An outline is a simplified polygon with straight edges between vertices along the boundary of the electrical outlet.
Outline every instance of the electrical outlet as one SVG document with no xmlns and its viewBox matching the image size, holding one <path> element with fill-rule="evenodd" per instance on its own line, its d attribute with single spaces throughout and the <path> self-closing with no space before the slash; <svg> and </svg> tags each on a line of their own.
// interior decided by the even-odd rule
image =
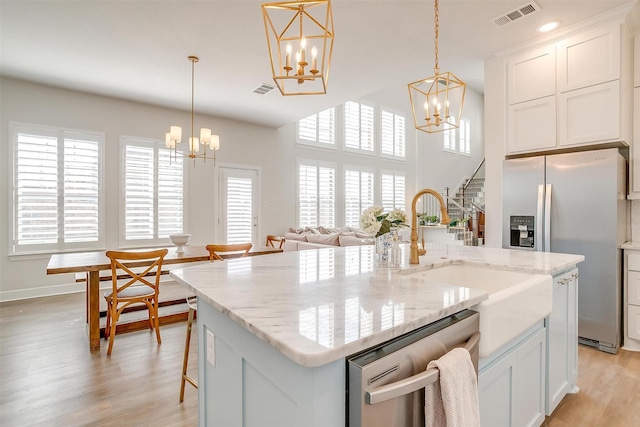
<svg viewBox="0 0 640 427">
<path fill-rule="evenodd" d="M 214 367 L 215 367 L 215 337 L 213 333 L 209 330 L 207 330 L 206 351 L 206 356 L 209 363 Z"/>
</svg>

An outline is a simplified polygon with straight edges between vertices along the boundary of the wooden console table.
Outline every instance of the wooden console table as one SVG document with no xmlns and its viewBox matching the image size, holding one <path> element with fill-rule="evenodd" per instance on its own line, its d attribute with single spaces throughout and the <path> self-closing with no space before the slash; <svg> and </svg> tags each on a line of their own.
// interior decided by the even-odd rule
<svg viewBox="0 0 640 427">
<path fill-rule="evenodd" d="M 90 351 L 98 351 L 100 347 L 100 310 L 99 306 L 100 290 L 100 271 L 111 270 L 110 260 L 106 257 L 105 251 L 91 251 L 93 252 L 63 253 L 52 255 L 47 267 L 47 274 L 80 273 L 86 273 L 88 282 L 87 287 L 87 319 Z M 209 261 L 209 254 L 204 246 L 186 246 L 184 253 L 178 254 L 175 247 L 168 248 L 169 252 L 164 258 L 163 265 Z M 282 252 L 282 249 L 263 246 L 255 246 L 249 251 L 249 256 L 265 255 Z M 125 265 L 132 267 L 143 267 L 149 265 L 149 261 L 136 261 Z M 242 253 L 225 253 L 220 255 L 224 259 L 239 257 Z"/>
</svg>

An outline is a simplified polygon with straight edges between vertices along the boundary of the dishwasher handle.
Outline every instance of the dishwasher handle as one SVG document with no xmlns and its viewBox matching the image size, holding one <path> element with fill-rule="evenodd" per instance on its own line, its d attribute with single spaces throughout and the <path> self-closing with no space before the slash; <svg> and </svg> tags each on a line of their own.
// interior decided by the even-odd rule
<svg viewBox="0 0 640 427">
<path fill-rule="evenodd" d="M 375 404 L 399 397 L 413 392 L 434 383 L 439 380 L 439 370 L 436 368 L 432 368 L 420 373 L 396 382 L 377 387 L 365 392 L 365 402 L 371 405 Z M 480 332 L 476 331 L 469 339 L 463 347 L 471 353 L 473 353 L 477 347 L 480 339 Z"/>
</svg>

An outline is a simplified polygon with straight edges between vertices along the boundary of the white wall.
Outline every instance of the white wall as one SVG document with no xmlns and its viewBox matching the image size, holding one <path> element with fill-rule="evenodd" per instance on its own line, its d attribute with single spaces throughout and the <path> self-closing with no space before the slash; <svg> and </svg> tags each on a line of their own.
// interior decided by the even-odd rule
<svg viewBox="0 0 640 427">
<path fill-rule="evenodd" d="M 0 104 L 1 143 L 2 147 L 0 163 L 1 174 L 0 197 L 2 204 L 0 211 L 0 300 L 64 292 L 70 289 L 78 289 L 79 285 L 61 286 L 75 281 L 74 275 L 45 275 L 49 256 L 33 256 L 7 257 L 10 244 L 9 219 L 9 171 L 10 161 L 8 125 L 11 121 L 103 132 L 106 136 L 105 157 L 105 190 L 106 248 L 118 248 L 119 158 L 119 139 L 121 135 L 161 139 L 171 124 L 189 124 L 190 113 L 115 99 L 85 94 L 3 78 L 0 82 L 1 95 Z M 261 197 L 264 207 L 260 226 L 261 236 L 274 229 L 281 229 L 293 222 L 294 203 L 291 196 L 293 189 L 287 174 L 283 174 L 282 158 L 288 152 L 285 142 L 280 140 L 276 129 L 212 117 L 196 115 L 196 127 L 207 125 L 220 134 L 221 148 L 217 153 L 218 163 L 252 165 L 261 167 L 263 184 Z M 188 165 L 187 213 L 187 229 L 192 235 L 192 244 L 204 244 L 215 240 L 213 216 L 216 205 L 214 198 L 214 170 L 211 164 L 202 164 L 200 159 L 195 166 Z"/>
<path fill-rule="evenodd" d="M 74 283 L 74 275 L 45 275 L 49 255 L 17 256 L 9 258 L 10 238 L 10 178 L 9 121 L 102 132 L 106 135 L 105 158 L 105 210 L 106 248 L 118 248 L 119 198 L 119 139 L 121 135 L 161 139 L 171 124 L 188 124 L 190 112 L 157 107 L 133 102 L 76 92 L 4 78 L 0 78 L 0 240 L 0 301 L 83 290 L 82 286 Z M 296 158 L 317 158 L 338 163 L 357 163 L 362 161 L 348 153 L 307 148 L 295 144 L 295 124 L 276 129 L 209 116 L 195 115 L 195 126 L 209 126 L 221 137 L 221 148 L 217 153 L 217 165 L 245 165 L 259 167 L 261 171 L 259 241 L 267 234 L 279 234 L 296 225 Z M 470 174 L 482 158 L 482 96 L 468 89 L 464 115 L 473 119 L 472 158 L 458 158 L 442 151 L 442 136 L 432 136 L 413 130 L 407 89 L 405 84 L 365 97 L 369 102 L 406 112 L 408 160 L 403 166 L 407 169 L 407 203 L 419 188 L 430 187 L 455 186 L 462 175 Z M 186 230 L 192 234 L 191 244 L 206 244 L 217 239 L 213 217 L 217 207 L 214 192 L 216 169 L 199 161 L 188 167 L 187 214 Z M 368 167 L 397 169 L 398 162 L 381 159 L 369 159 Z M 421 147 L 416 148 L 416 137 Z"/>
</svg>

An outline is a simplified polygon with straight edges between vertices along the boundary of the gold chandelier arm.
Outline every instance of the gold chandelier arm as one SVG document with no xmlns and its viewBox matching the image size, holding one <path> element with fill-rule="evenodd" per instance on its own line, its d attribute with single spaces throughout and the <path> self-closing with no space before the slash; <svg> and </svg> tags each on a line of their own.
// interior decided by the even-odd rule
<svg viewBox="0 0 640 427">
<path fill-rule="evenodd" d="M 438 49 L 439 27 L 439 9 L 438 7 L 439 1 L 435 0 L 434 7 L 434 28 L 435 36 L 434 40 L 435 44 L 435 59 L 434 74 L 437 75 L 439 74 L 439 60 L 438 53 L 439 53 Z"/>
</svg>

